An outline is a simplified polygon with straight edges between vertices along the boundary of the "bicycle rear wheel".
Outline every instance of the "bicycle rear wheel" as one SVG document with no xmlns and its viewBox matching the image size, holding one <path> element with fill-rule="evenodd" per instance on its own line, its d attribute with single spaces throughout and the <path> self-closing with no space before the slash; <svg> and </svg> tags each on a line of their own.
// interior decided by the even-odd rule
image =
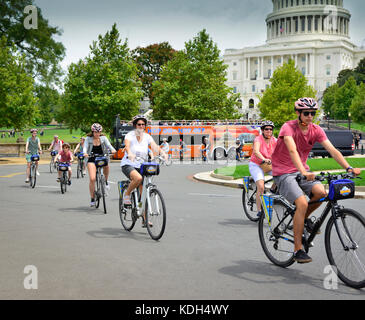
<svg viewBox="0 0 365 320">
<path fill-rule="evenodd" d="M 106 190 L 105 192 L 106 188 L 105 178 L 102 174 L 102 176 L 100 176 L 100 187 L 101 197 L 103 202 L 103 206 L 104 214 L 107 214 L 106 203 L 105 194 L 106 196 Z"/>
<path fill-rule="evenodd" d="M 258 226 L 260 242 L 265 254 L 270 261 L 276 265 L 284 268 L 288 267 L 294 263 L 294 257 L 293 253 L 294 247 L 293 221 L 292 216 L 288 214 L 287 209 L 281 202 L 277 203 L 274 203 L 271 218 L 264 214 L 260 217 Z"/>
<path fill-rule="evenodd" d="M 336 219 L 338 230 L 336 227 L 335 220 L 332 216 L 328 222 L 325 233 L 325 245 L 327 256 L 331 265 L 334 266 L 338 276 L 344 283 L 351 287 L 358 289 L 365 287 L 365 220 L 363 216 L 357 212 L 351 209 L 340 209 L 337 213 L 338 218 Z M 340 237 L 343 239 L 345 249 L 341 241 Z"/>
<path fill-rule="evenodd" d="M 29 183 L 31 188 L 35 188 L 36 182 L 36 165 L 34 164 L 32 164 L 30 168 L 30 175 L 29 179 L 30 181 Z"/>
<path fill-rule="evenodd" d="M 128 186 L 126 185 L 123 190 L 122 194 L 120 195 L 119 202 L 119 214 L 121 222 L 121 223 L 126 231 L 130 231 L 134 228 L 136 221 L 136 219 L 133 213 L 133 211 L 136 207 L 134 197 L 132 192 L 131 197 L 131 201 L 132 205 L 128 207 L 129 208 L 124 207 L 123 198 Z"/>
<path fill-rule="evenodd" d="M 64 194 L 67 190 L 67 173 L 63 172 L 61 177 L 60 180 L 61 193 Z"/>
<path fill-rule="evenodd" d="M 242 194 L 242 203 L 244 211 L 248 219 L 254 222 L 256 222 L 260 219 L 257 216 L 256 194 L 257 190 L 256 185 L 252 179 L 250 179 L 250 181 L 248 185 L 247 192 L 246 192 L 245 188 L 243 189 Z"/>
<path fill-rule="evenodd" d="M 78 160 L 77 169 L 77 179 L 81 178 L 80 177 L 80 160 Z"/>
<path fill-rule="evenodd" d="M 149 194 L 151 206 L 150 211 L 148 207 L 148 203 L 146 200 L 146 224 L 148 232 L 153 240 L 159 240 L 162 236 L 164 232 L 166 224 L 166 208 L 165 203 L 163 197 L 161 193 L 157 188 L 151 189 Z"/>
</svg>

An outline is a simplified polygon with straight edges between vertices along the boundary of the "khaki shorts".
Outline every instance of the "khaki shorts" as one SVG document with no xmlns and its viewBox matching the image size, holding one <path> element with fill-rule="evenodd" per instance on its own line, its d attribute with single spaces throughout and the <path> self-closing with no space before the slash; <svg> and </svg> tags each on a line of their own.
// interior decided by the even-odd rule
<svg viewBox="0 0 365 320">
<path fill-rule="evenodd" d="M 279 176 L 274 177 L 274 181 L 278 187 L 279 194 L 285 197 L 290 203 L 294 203 L 297 199 L 304 195 L 311 197 L 312 190 L 314 186 L 322 183 L 318 181 L 310 181 L 302 180 L 298 183 L 296 180 L 296 176 L 300 173 L 298 172 L 290 174 L 286 174 Z"/>
</svg>

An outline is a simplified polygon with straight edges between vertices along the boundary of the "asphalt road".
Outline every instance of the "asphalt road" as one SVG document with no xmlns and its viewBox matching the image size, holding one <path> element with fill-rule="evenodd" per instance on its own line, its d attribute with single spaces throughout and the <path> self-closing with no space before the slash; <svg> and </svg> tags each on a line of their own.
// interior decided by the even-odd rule
<svg viewBox="0 0 365 320">
<path fill-rule="evenodd" d="M 351 289 L 340 282 L 334 291 L 324 288 L 325 268 L 329 264 L 325 254 L 323 234 L 315 240 L 315 246 L 310 253 L 314 261 L 307 265 L 294 265 L 288 269 L 281 269 L 271 264 L 264 255 L 258 239 L 257 225 L 244 218 L 241 202 L 241 190 L 194 182 L 190 177 L 197 172 L 212 170 L 212 165 L 176 165 L 167 168 L 163 166 L 161 175 L 155 180 L 165 198 L 168 216 L 166 231 L 159 243 L 152 240 L 140 222 L 131 233 L 124 231 L 119 221 L 117 181 L 123 180 L 119 165 L 114 162 L 111 166 L 111 190 L 107 201 L 109 212 L 106 216 L 101 211 L 89 207 L 88 179 L 74 180 L 66 195 L 62 195 L 56 180 L 56 175 L 48 173 L 46 164 L 41 166 L 36 189 L 30 189 L 24 182 L 23 166 L 0 166 L 0 251 L 1 255 L 0 274 L 0 299 L 165 299 L 211 299 L 215 300 L 276 299 L 365 299 L 365 291 Z M 344 204 L 364 213 L 364 201 L 352 199 Z M 37 275 L 37 289 L 25 289 L 29 276 Z M 37 268 L 25 270 L 26 265 Z"/>
</svg>

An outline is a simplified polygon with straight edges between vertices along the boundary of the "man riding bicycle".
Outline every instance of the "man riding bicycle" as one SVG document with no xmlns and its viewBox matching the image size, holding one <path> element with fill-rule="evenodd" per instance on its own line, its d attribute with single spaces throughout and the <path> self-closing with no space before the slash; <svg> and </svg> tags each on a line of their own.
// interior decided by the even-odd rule
<svg viewBox="0 0 365 320">
<path fill-rule="evenodd" d="M 134 130 L 127 134 L 124 141 L 125 145 L 125 154 L 121 162 L 122 171 L 127 177 L 131 181 L 125 193 L 123 201 L 124 205 L 129 206 L 131 205 L 130 193 L 138 186 L 142 187 L 143 178 L 139 171 L 142 163 L 147 161 L 149 152 L 149 145 L 156 154 L 162 153 L 166 161 L 168 160 L 168 155 L 158 146 L 150 135 L 145 132 L 147 124 L 147 119 L 142 115 L 138 115 L 132 119 Z"/>
<path fill-rule="evenodd" d="M 278 143 L 272 156 L 272 165 L 274 180 L 279 189 L 279 193 L 283 196 L 291 203 L 295 203 L 296 209 L 293 221 L 294 233 L 294 259 L 299 263 L 308 263 L 313 260 L 302 250 L 302 237 L 305 223 L 310 232 L 313 222 L 307 218 L 321 205 L 317 203 L 309 206 L 306 195 L 310 198 L 310 201 L 316 201 L 327 196 L 324 186 L 320 182 L 315 180 L 315 174 L 311 172 L 307 163 L 308 156 L 313 147 L 316 142 L 320 143 L 339 164 L 348 172 L 353 172 L 356 176 L 361 173 L 360 169 L 353 169 L 348 163 L 340 152 L 333 146 L 320 126 L 313 124 L 314 118 L 319 108 L 317 101 L 311 98 L 302 98 L 295 102 L 295 109 L 298 119 L 289 121 L 282 126 L 278 139 Z M 299 181 L 295 179 L 299 173 L 307 179 Z"/>
</svg>

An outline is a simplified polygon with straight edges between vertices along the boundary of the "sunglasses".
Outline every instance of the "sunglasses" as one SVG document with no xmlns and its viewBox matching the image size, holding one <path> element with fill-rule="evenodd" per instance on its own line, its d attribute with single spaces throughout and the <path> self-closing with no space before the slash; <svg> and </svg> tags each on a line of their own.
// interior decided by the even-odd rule
<svg viewBox="0 0 365 320">
<path fill-rule="evenodd" d="M 264 131 L 273 131 L 273 129 L 271 128 L 265 128 Z"/>
<path fill-rule="evenodd" d="M 315 112 L 311 112 L 305 111 L 301 113 L 306 117 L 308 117 L 310 115 L 313 117 L 315 117 L 317 112 L 313 111 Z"/>
<path fill-rule="evenodd" d="M 145 126 L 145 123 L 137 123 L 137 126 Z"/>
</svg>

